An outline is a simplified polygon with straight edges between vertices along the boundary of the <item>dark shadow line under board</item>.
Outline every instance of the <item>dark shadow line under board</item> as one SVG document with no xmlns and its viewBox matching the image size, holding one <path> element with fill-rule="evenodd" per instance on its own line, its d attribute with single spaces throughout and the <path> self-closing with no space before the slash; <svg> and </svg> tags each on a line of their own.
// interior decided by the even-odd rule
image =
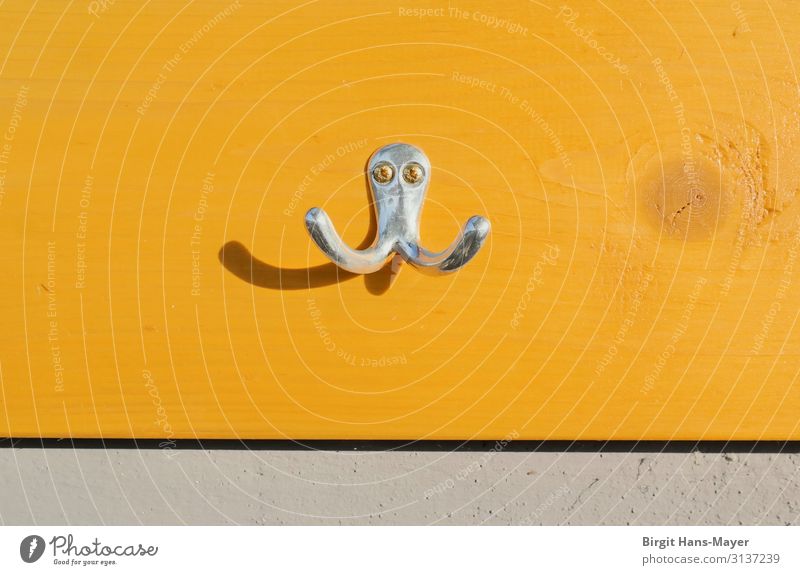
<svg viewBox="0 0 800 575">
<path fill-rule="evenodd" d="M 561 441 L 542 441 L 520 440 L 507 442 L 487 440 L 459 441 L 449 440 L 445 441 L 427 440 L 409 441 L 387 440 L 234 440 L 227 439 L 209 440 L 105 439 L 1 438 L 0 448 L 35 449 L 45 448 L 52 449 L 138 449 L 147 450 L 170 449 L 181 451 L 206 450 L 295 451 L 323 451 L 327 452 L 348 451 L 383 452 L 480 452 L 484 451 L 529 452 L 601 453 L 763 453 L 800 453 L 800 441 Z"/>
</svg>

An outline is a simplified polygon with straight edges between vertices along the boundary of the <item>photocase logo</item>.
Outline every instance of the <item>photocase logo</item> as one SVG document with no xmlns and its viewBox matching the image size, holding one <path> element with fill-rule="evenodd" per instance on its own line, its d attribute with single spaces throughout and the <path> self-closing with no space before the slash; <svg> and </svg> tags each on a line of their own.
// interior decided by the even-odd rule
<svg viewBox="0 0 800 575">
<path fill-rule="evenodd" d="M 45 550 L 45 541 L 41 536 L 35 535 L 29 535 L 23 539 L 20 545 L 20 555 L 23 561 L 27 563 L 33 563 L 40 559 Z"/>
</svg>

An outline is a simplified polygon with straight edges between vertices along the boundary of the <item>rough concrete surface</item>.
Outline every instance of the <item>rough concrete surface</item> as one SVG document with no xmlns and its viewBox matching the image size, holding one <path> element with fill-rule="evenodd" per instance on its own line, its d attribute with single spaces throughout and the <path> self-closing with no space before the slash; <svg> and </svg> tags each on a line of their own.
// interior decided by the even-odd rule
<svg viewBox="0 0 800 575">
<path fill-rule="evenodd" d="M 4 524 L 601 524 L 800 524 L 800 456 L 785 447 L 776 449 L 742 448 L 737 450 L 657 447 L 653 450 L 566 449 L 561 450 L 481 444 L 465 448 L 403 449 L 336 447 L 322 450 L 287 447 L 165 450 L 127 446 L 51 447 L 6 442 L 0 453 L 0 522 Z"/>
</svg>

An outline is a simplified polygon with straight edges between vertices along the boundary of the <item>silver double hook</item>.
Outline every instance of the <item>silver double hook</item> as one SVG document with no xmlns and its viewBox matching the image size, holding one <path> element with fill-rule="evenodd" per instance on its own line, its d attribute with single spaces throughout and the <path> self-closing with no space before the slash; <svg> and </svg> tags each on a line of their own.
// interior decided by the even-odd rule
<svg viewBox="0 0 800 575">
<path fill-rule="evenodd" d="M 436 274 L 454 272 L 463 266 L 476 255 L 490 232 L 490 222 L 483 217 L 474 216 L 469 219 L 452 245 L 442 252 L 431 252 L 419 245 L 419 229 L 420 215 L 431 172 L 429 160 L 421 150 L 409 144 L 395 143 L 381 148 L 372 155 L 368 164 L 369 183 L 374 199 L 374 207 L 377 219 L 377 235 L 371 247 L 363 250 L 354 250 L 345 244 L 336 231 L 328 215 L 320 208 L 310 208 L 305 217 L 305 224 L 312 239 L 328 258 L 345 270 L 359 274 L 367 274 L 380 270 L 390 255 L 395 252 L 417 269 Z"/>
</svg>

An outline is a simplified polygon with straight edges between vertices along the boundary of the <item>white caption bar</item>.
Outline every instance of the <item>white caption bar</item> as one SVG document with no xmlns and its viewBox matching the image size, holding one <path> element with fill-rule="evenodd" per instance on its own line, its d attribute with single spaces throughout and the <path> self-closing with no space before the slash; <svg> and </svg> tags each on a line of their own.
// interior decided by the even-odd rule
<svg viewBox="0 0 800 575">
<path fill-rule="evenodd" d="M 800 527 L 65 527 L 4 527 L 0 529 L 0 573 L 46 573 L 51 572 L 137 574 L 175 573 L 177 569 L 200 569 L 204 572 L 249 572 L 255 565 L 268 573 L 385 574 L 454 573 L 465 574 L 578 572 L 607 573 L 685 572 L 730 573 L 797 573 L 800 568 Z"/>
</svg>

